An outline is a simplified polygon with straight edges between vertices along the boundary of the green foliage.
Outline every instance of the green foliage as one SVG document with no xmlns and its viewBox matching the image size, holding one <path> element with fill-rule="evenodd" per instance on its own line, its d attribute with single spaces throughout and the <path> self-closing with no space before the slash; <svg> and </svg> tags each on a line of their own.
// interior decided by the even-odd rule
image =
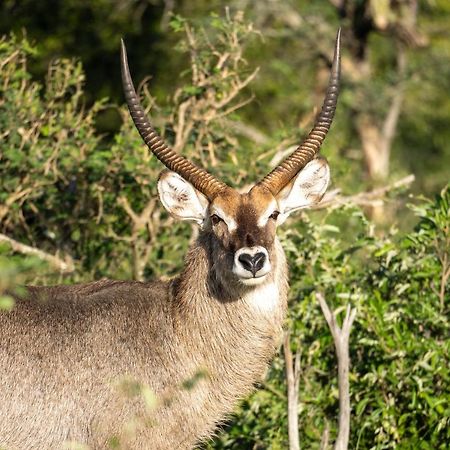
<svg viewBox="0 0 450 450">
<path fill-rule="evenodd" d="M 449 127 L 450 113 L 450 97 L 441 93 L 449 91 L 449 66 L 450 35 L 447 24 L 450 16 L 447 0 L 423 1 L 417 3 L 417 18 L 408 18 L 404 11 L 414 3 L 404 1 L 349 0 L 343 3 L 326 0 L 293 0 L 285 1 L 233 0 L 227 3 L 229 16 L 234 17 L 240 10 L 255 25 L 260 37 L 246 42 L 243 54 L 249 70 L 258 67 L 262 68 L 251 87 L 257 100 L 238 114 L 247 127 L 252 126 L 270 140 L 259 149 L 261 153 L 271 149 L 275 155 L 279 141 L 293 136 L 291 128 L 295 128 L 296 137 L 307 132 L 312 120 L 311 110 L 318 105 L 323 90 L 333 39 L 338 26 L 343 27 L 343 87 L 332 133 L 333 146 L 325 143 L 326 153 L 345 189 L 358 190 L 372 181 L 367 175 L 367 164 L 357 128 L 357 117 L 363 113 L 370 114 L 370 123 L 381 126 L 394 97 L 399 90 L 405 91 L 391 153 L 391 173 L 395 175 L 412 172 L 416 174 L 415 191 L 432 195 L 449 179 L 446 168 L 450 163 Z M 152 93 L 160 99 L 171 95 L 185 73 L 188 51 L 173 51 L 186 24 L 185 15 L 190 21 L 209 29 L 208 38 L 228 26 L 222 19 L 224 12 L 223 2 L 199 0 L 184 2 L 156 0 L 93 0 L 89 2 L 70 0 L 62 2 L 22 0 L 8 0 L 0 3 L 0 34 L 25 31 L 39 49 L 41 57 L 31 60 L 31 72 L 43 78 L 50 60 L 64 56 L 82 58 L 89 82 L 84 90 L 90 104 L 106 95 L 116 101 L 122 101 L 118 52 L 120 38 L 124 37 L 127 44 L 134 77 L 140 82 L 146 74 L 152 76 Z M 109 108 L 97 117 L 97 125 L 103 130 L 117 130 L 120 126 L 120 117 L 113 108 Z M 397 52 L 404 49 L 407 64 L 403 71 L 398 70 Z M 377 29 L 376 24 L 389 21 L 385 29 Z M 413 24 L 414 32 L 410 33 L 405 26 Z M 269 147 L 272 137 L 278 138 L 275 145 Z M 199 87 L 187 86 L 188 91 Z"/>
<path fill-rule="evenodd" d="M 89 209 L 82 206 L 91 200 L 97 188 L 96 182 L 103 172 L 95 172 L 86 162 L 96 150 L 100 139 L 94 132 L 93 119 L 101 104 L 97 104 L 87 112 L 83 110 L 81 98 L 84 74 L 79 63 L 68 60 L 56 60 L 50 65 L 45 86 L 31 80 L 27 70 L 27 54 L 35 54 L 35 50 L 25 41 L 20 41 L 13 37 L 9 40 L 4 38 L 0 42 L 1 73 L 2 83 L 0 87 L 0 133 L 3 139 L 0 155 L 0 224 L 3 232 L 13 234 L 20 242 L 39 242 L 42 250 L 61 247 L 73 254 L 77 260 L 86 249 L 85 244 L 87 229 L 83 224 L 94 222 L 95 209 Z"/>
<path fill-rule="evenodd" d="M 105 103 L 101 100 L 89 109 L 83 108 L 82 97 L 84 74 L 78 61 L 56 60 L 50 65 L 45 85 L 32 80 L 27 70 L 27 55 L 37 51 L 26 42 L 13 37 L 1 41 L 1 76 L 3 81 L 0 91 L 0 133 L 4 138 L 0 156 L 0 231 L 29 246 L 39 242 L 39 248 L 51 254 L 59 253 L 70 254 L 79 270 L 68 281 L 80 280 L 103 276 L 141 279 L 145 276 L 172 274 L 182 264 L 182 256 L 187 247 L 188 225 L 176 223 L 156 206 L 156 182 L 162 165 L 150 156 L 124 109 L 119 110 L 124 119 L 122 127 L 111 144 L 101 140 L 94 128 L 95 116 Z M 251 80 L 242 58 L 240 42 L 254 31 L 241 21 L 228 18 L 213 42 L 204 30 L 191 30 L 186 22 L 187 36 L 180 41 L 180 47 L 188 49 L 192 55 L 191 84 L 176 90 L 168 105 L 160 108 L 144 87 L 144 102 L 152 107 L 152 115 L 162 134 L 174 147 L 192 159 L 228 181 L 238 182 L 253 172 L 241 170 L 241 165 L 250 165 L 252 152 L 236 152 L 236 137 L 223 121 L 247 101 L 241 99 L 240 90 Z M 216 71 L 218 64 L 226 66 L 226 70 Z M 179 237 L 172 243 L 174 234 Z"/>
<path fill-rule="evenodd" d="M 38 47 L 41 57 L 31 63 L 32 72 L 43 78 L 46 74 L 48 62 L 56 57 L 82 57 L 90 82 L 87 94 L 92 102 L 104 96 L 120 98 L 120 91 L 114 88 L 120 84 L 120 73 L 117 55 L 117 50 L 121 37 L 125 37 L 128 43 L 136 42 L 136 37 L 145 27 L 147 40 L 157 42 L 161 38 L 158 30 L 160 6 L 153 0 L 97 0 L 86 2 L 75 0 L 67 0 L 63 2 L 23 0 L 19 2 L 12 0 L 6 0 L 0 3 L 0 35 L 13 31 L 18 35 L 25 31 Z M 162 56 L 156 48 L 150 53 L 143 47 L 133 46 L 133 54 L 137 59 L 144 60 L 147 67 L 155 66 L 155 62 Z"/>
<path fill-rule="evenodd" d="M 5 256 L 8 252 L 8 246 L 0 245 L 0 311 L 9 311 L 14 308 L 15 302 L 12 294 L 20 295 L 24 289 L 20 286 L 25 282 L 43 273 L 44 265 L 38 258 L 29 257 L 25 258 L 15 255 L 11 255 Z"/>
<path fill-rule="evenodd" d="M 446 187 L 434 202 L 428 201 L 413 208 L 421 219 L 412 233 L 401 236 L 394 230 L 383 239 L 373 235 L 371 226 L 358 210 L 331 212 L 318 224 L 312 222 L 305 216 L 301 224 L 291 226 L 282 238 L 291 266 L 291 295 L 288 326 L 292 331 L 292 345 L 302 347 L 302 370 L 299 405 L 301 442 L 304 448 L 318 448 L 326 420 L 331 426 L 331 436 L 335 436 L 335 431 L 338 404 L 335 355 L 331 336 L 314 294 L 315 289 L 324 292 L 329 303 L 340 309 L 349 303 L 357 307 L 356 325 L 351 335 L 351 402 L 353 411 L 350 448 L 369 449 L 410 448 L 445 449 L 449 441 L 450 393 L 450 334 L 448 284 L 443 277 L 449 270 L 450 189 Z M 265 385 L 243 404 L 235 421 L 226 432 L 211 448 L 287 448 L 287 412 L 283 362 L 280 357 L 273 364 Z M 350 246 L 342 240 L 343 229 L 336 227 L 336 215 L 344 215 L 354 231 L 354 239 Z M 444 279 L 442 298 L 439 287 Z"/>
<path fill-rule="evenodd" d="M 281 233 L 291 269 L 291 292 L 289 319 L 293 348 L 302 348 L 302 372 L 300 392 L 300 429 L 303 448 L 318 448 L 325 421 L 331 425 L 331 439 L 336 435 L 337 397 L 336 365 L 332 339 L 313 293 L 319 289 L 336 309 L 351 303 L 359 309 L 351 340 L 351 397 L 352 407 L 351 448 L 368 449 L 410 448 L 443 449 L 449 440 L 450 400 L 448 294 L 450 200 L 448 187 L 433 201 L 422 200 L 413 207 L 420 221 L 408 235 L 394 229 L 380 237 L 360 210 L 347 208 L 293 218 Z M 22 243 L 62 258 L 68 254 L 75 262 L 75 272 L 64 276 L 28 257 L 17 255 L 8 244 L 0 247 L 0 309 L 12 308 L 9 292 L 18 283 L 70 282 L 103 277 L 144 279 L 174 274 L 180 267 L 190 234 L 189 225 L 175 223 L 158 207 L 155 183 L 162 165 L 147 153 L 124 108 L 117 108 L 125 121 L 110 144 L 96 133 L 94 125 L 96 114 L 106 104 L 102 101 L 87 109 L 82 102 L 85 76 L 79 61 L 57 59 L 50 65 L 45 83 L 36 82 L 30 75 L 27 64 L 40 55 L 29 42 L 12 37 L 0 40 L 0 231 Z M 241 17 L 228 14 L 224 19 L 214 15 L 203 27 L 193 27 L 191 23 L 175 15 L 170 25 L 180 38 L 178 49 L 192 58 L 189 69 L 184 74 L 189 80 L 160 106 L 143 86 L 144 102 L 160 132 L 175 148 L 235 186 L 255 180 L 267 171 L 268 161 L 277 151 L 275 139 L 265 138 L 264 144 L 256 145 L 249 139 L 237 139 L 236 124 L 243 124 L 239 107 L 246 103 L 253 71 L 242 55 L 242 48 L 253 41 L 254 31 Z M 236 418 L 208 448 L 238 449 L 253 448 L 287 449 L 287 424 L 284 365 L 280 356 L 273 363 L 261 389 L 243 403 Z M 336 171 L 354 177 L 339 156 L 340 142 L 345 141 L 345 131 L 335 133 L 337 144 L 326 144 Z M 270 68 L 282 78 L 293 75 L 285 61 L 279 61 Z M 286 127 L 284 137 L 289 144 L 299 133 Z M 206 375 L 200 372 L 193 382 Z"/>
</svg>

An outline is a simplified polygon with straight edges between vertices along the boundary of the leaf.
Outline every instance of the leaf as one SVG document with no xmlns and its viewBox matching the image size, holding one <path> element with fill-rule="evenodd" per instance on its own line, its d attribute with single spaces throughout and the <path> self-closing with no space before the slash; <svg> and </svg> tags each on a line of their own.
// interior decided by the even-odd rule
<svg viewBox="0 0 450 450">
<path fill-rule="evenodd" d="M 15 301 L 13 297 L 5 295 L 1 295 L 3 296 L 0 296 L 0 310 L 9 311 L 10 311 L 14 308 L 15 304 Z"/>
</svg>

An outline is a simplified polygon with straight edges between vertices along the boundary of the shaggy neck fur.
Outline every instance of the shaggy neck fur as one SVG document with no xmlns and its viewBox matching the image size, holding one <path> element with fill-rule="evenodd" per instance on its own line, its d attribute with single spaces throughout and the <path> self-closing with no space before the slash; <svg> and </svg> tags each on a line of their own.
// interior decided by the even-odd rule
<svg viewBox="0 0 450 450">
<path fill-rule="evenodd" d="M 176 334 L 187 345 L 184 363 L 189 365 L 193 371 L 201 371 L 206 377 L 187 395 L 181 392 L 181 397 L 187 397 L 188 401 L 203 399 L 200 411 L 198 435 L 205 437 L 209 435 L 214 428 L 217 419 L 231 413 L 237 401 L 251 392 L 255 383 L 261 380 L 268 364 L 280 343 L 282 327 L 286 308 L 287 288 L 287 271 L 284 253 L 278 240 L 275 243 L 273 259 L 273 271 L 261 285 L 247 287 L 232 277 L 224 277 L 212 258 L 210 241 L 211 236 L 205 234 L 200 236 L 187 255 L 185 268 L 182 274 L 172 282 L 172 303 L 174 310 Z"/>
</svg>

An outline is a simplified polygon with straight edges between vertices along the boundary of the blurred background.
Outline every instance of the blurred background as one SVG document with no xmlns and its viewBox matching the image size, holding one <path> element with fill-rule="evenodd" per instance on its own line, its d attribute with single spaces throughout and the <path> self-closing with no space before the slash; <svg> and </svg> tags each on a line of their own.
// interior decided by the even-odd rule
<svg viewBox="0 0 450 450">
<path fill-rule="evenodd" d="M 125 38 L 132 75 L 156 128 L 174 148 L 234 186 L 245 187 L 259 179 L 290 152 L 310 130 L 325 93 L 337 29 L 342 28 L 342 88 L 334 123 L 321 151 L 331 165 L 332 185 L 322 209 L 293 217 L 279 233 L 291 264 L 290 327 L 293 351 L 301 347 L 302 373 L 299 404 L 301 441 L 304 448 L 319 448 L 323 430 L 329 427 L 331 440 L 336 433 L 337 395 L 333 346 L 313 293 L 319 287 L 336 307 L 351 303 L 359 309 L 353 342 L 351 383 L 353 412 L 351 448 L 445 449 L 450 441 L 450 404 L 448 286 L 450 274 L 449 236 L 450 98 L 450 2 L 446 0 L 238 0 L 230 1 L 182 0 L 3 0 L 0 5 L 0 284 L 0 309 L 12 309 L 15 302 L 7 292 L 23 284 L 70 283 L 108 277 L 142 280 L 172 276 L 179 270 L 193 230 L 187 223 L 176 223 L 159 206 L 155 184 L 162 165 L 148 154 L 123 105 L 119 60 L 120 37 Z M 245 401 L 238 415 L 207 448 L 248 449 L 287 448 L 284 360 L 278 356 L 257 393 Z"/>
<path fill-rule="evenodd" d="M 120 38 L 125 37 L 135 83 L 149 76 L 152 94 L 162 101 L 190 78 L 183 72 L 188 68 L 189 52 L 177 47 L 180 31 L 171 23 L 178 15 L 201 25 L 213 22 L 212 15 L 224 16 L 226 7 L 233 17 L 240 11 L 246 22 L 253 24 L 254 34 L 245 38 L 243 53 L 249 71 L 259 66 L 260 72 L 247 89 L 255 99 L 238 112 L 243 121 L 255 128 L 261 141 L 265 137 L 272 138 L 283 129 L 297 125 L 308 128 L 312 112 L 319 104 L 327 78 L 335 33 L 338 27 L 343 27 L 343 88 L 332 140 L 339 148 L 339 157 L 355 162 L 350 178 L 353 182 L 383 180 L 395 173 L 413 173 L 418 177 L 414 187 L 421 192 L 436 192 L 448 178 L 449 157 L 450 77 L 450 4 L 445 0 L 322 0 L 308 1 L 282 0 L 190 1 L 168 0 L 102 0 L 82 2 L 75 0 L 60 1 L 4 0 L 0 9 L 0 34 L 25 35 L 36 46 L 39 56 L 29 62 L 29 72 L 39 80 L 43 80 L 50 62 L 58 58 L 75 58 L 82 62 L 86 77 L 84 96 L 87 105 L 105 97 L 115 103 L 122 103 L 118 52 Z M 120 116 L 107 108 L 95 120 L 100 132 L 113 133 L 120 127 Z"/>
</svg>

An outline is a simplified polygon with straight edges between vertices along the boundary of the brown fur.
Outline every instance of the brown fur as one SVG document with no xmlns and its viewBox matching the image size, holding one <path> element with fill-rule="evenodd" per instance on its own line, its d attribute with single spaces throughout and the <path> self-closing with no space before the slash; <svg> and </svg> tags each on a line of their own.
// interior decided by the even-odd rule
<svg viewBox="0 0 450 450">
<path fill-rule="evenodd" d="M 143 283 L 105 280 L 75 286 L 29 287 L 27 298 L 19 299 L 13 311 L 0 313 L 0 447 L 8 450 L 37 449 L 62 449 L 65 442 L 74 441 L 88 445 L 92 449 L 106 448 L 111 437 L 118 440 L 122 449 L 190 449 L 197 442 L 211 435 L 217 423 L 232 412 L 238 400 L 249 393 L 263 374 L 278 345 L 286 306 L 287 288 L 287 270 L 283 251 L 275 236 L 275 225 L 268 223 L 263 231 L 254 226 L 259 213 L 253 194 L 232 194 L 232 200 L 221 203 L 240 223 L 233 236 L 218 227 L 207 226 L 188 253 L 182 274 L 170 282 Z M 232 249 L 250 238 L 257 244 L 267 245 L 273 269 L 262 286 L 245 286 L 231 273 Z M 271 310 L 259 309 L 252 300 L 252 293 L 274 283 L 278 291 Z M 136 395 L 136 382 L 148 387 L 156 395 L 157 403 L 148 408 L 141 395 Z"/>
<path fill-rule="evenodd" d="M 228 234 L 225 224 L 219 226 L 223 229 L 219 232 L 215 230 L 218 238 L 226 249 L 231 252 L 245 246 L 262 246 L 269 250 L 272 248 L 275 236 L 276 227 L 274 221 L 270 221 L 263 227 L 259 227 L 257 223 L 259 219 L 271 202 L 276 204 L 275 198 L 267 191 L 263 189 L 252 189 L 249 193 L 240 194 L 231 189 L 217 198 L 213 201 L 211 209 L 218 207 L 229 216 L 235 218 L 237 226 L 236 230 Z"/>
</svg>

